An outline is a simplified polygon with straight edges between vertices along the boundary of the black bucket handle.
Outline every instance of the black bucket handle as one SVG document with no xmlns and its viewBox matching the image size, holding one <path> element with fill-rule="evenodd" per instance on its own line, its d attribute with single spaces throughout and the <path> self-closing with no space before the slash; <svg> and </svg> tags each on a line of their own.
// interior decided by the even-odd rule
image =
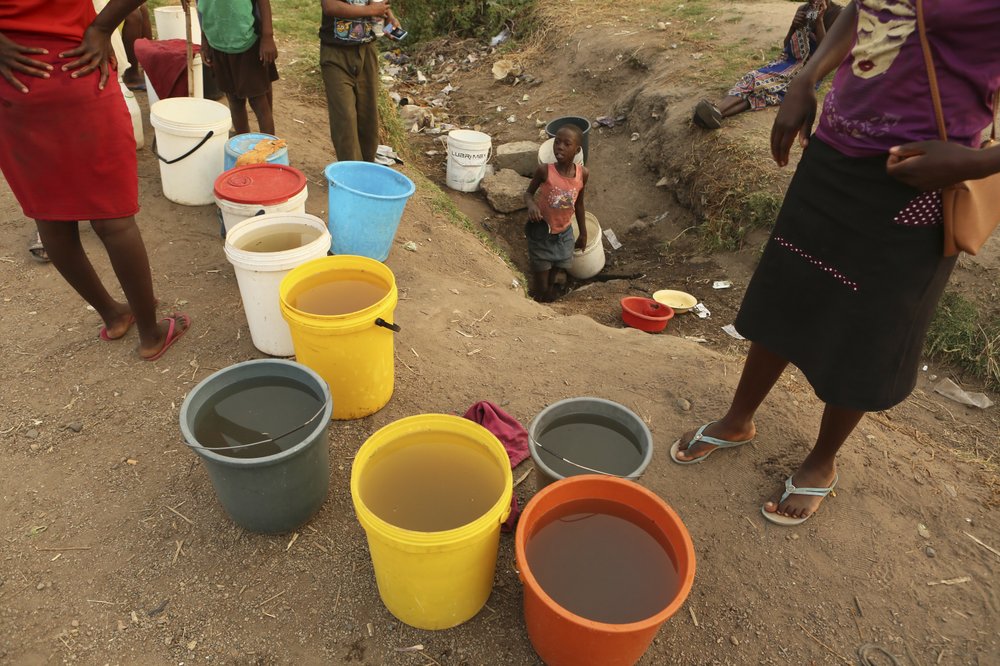
<svg viewBox="0 0 1000 666">
<path fill-rule="evenodd" d="M 171 165 L 180 161 L 192 155 L 214 136 L 214 130 L 209 130 L 207 134 L 203 137 L 199 143 L 186 153 L 172 160 L 168 160 L 159 154 L 156 148 L 155 139 L 152 149 L 157 158 L 164 163 L 168 165 Z"/>
<path fill-rule="evenodd" d="M 398 324 L 386 322 L 383 318 L 377 318 L 374 323 L 377 326 L 385 328 L 397 333 L 401 332 L 401 328 Z"/>
</svg>

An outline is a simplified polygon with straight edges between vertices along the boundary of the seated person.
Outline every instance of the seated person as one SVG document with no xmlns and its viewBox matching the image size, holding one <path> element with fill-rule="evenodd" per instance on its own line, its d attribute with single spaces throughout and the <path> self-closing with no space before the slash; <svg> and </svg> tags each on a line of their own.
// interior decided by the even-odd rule
<svg viewBox="0 0 1000 666">
<path fill-rule="evenodd" d="M 782 57 L 759 69 L 747 72 L 717 105 L 704 99 L 695 106 L 693 121 L 698 126 L 707 129 L 717 129 L 721 127 L 722 119 L 750 110 L 758 111 L 768 106 L 780 105 L 788 84 L 801 69 L 821 42 L 841 11 L 841 7 L 826 0 L 811 0 L 798 8 L 785 38 Z"/>
</svg>

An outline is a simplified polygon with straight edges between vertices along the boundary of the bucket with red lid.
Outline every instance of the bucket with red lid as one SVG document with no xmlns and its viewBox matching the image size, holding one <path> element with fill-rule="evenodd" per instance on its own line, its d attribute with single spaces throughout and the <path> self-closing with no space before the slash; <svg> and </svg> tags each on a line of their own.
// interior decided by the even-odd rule
<svg viewBox="0 0 1000 666">
<path fill-rule="evenodd" d="M 215 180 L 214 191 L 215 200 L 221 212 L 224 227 L 226 232 L 240 222 L 248 218 L 269 213 L 304 213 L 308 192 L 306 176 L 300 171 L 287 165 L 267 163 L 237 167 L 223 173 Z"/>
</svg>

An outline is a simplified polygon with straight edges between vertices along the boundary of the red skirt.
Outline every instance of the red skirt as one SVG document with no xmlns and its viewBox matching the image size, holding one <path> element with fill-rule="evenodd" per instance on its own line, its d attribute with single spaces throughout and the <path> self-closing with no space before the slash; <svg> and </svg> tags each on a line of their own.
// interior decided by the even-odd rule
<svg viewBox="0 0 1000 666">
<path fill-rule="evenodd" d="M 98 88 L 99 76 L 97 72 L 75 79 L 59 68 L 72 59 L 59 58 L 58 54 L 77 46 L 71 41 L 46 36 L 12 33 L 5 35 L 18 44 L 48 48 L 48 55 L 32 56 L 55 67 L 48 80 L 15 73 L 30 90 L 26 95 L 0 78 L 0 169 L 27 217 L 38 220 L 59 221 L 95 220 L 128 217 L 138 212 L 138 185 L 136 147 L 130 116 L 113 70 L 104 90 Z"/>
</svg>

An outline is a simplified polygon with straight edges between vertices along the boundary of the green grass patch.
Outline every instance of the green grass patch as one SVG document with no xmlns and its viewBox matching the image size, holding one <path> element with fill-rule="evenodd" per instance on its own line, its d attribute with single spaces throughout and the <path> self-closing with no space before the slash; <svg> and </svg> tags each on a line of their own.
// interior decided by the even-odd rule
<svg viewBox="0 0 1000 666">
<path fill-rule="evenodd" d="M 947 292 L 942 299 L 932 321 L 924 351 L 932 358 L 949 362 L 963 369 L 993 389 L 1000 389 L 1000 315 L 984 313 L 970 300 L 955 292 Z"/>
</svg>

